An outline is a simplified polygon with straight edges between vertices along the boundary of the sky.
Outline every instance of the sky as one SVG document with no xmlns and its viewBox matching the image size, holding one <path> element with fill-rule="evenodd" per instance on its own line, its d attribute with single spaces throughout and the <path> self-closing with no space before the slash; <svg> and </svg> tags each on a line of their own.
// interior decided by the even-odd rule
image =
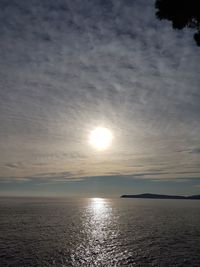
<svg viewBox="0 0 200 267">
<path fill-rule="evenodd" d="M 172 29 L 170 22 L 157 20 L 155 16 L 154 0 L 42 0 L 9 0 L 1 0 L 0 5 L 0 161 L 0 196 L 118 196 L 122 194 L 135 193 L 200 194 L 200 48 L 194 43 L 192 30 L 186 29 L 178 31 Z M 106 151 L 98 151 L 88 143 L 89 133 L 98 126 L 109 128 L 113 135 L 112 145 Z"/>
</svg>

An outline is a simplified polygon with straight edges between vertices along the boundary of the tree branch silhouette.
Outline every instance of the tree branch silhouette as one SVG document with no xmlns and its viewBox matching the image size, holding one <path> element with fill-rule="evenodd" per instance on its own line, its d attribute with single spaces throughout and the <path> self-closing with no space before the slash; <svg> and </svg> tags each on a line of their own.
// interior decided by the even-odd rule
<svg viewBox="0 0 200 267">
<path fill-rule="evenodd" d="M 196 29 L 197 31 L 194 35 L 194 41 L 195 39 L 197 45 L 200 46 L 200 0 L 156 0 L 155 5 L 156 10 L 157 8 L 156 14 L 157 18 L 161 20 L 165 19 L 171 21 L 172 23 L 172 27 L 175 29 L 182 29 L 186 27 Z"/>
</svg>

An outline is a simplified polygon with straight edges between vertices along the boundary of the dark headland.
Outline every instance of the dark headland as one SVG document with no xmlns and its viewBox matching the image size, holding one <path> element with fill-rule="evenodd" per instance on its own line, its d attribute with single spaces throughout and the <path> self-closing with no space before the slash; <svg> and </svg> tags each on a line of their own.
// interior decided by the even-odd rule
<svg viewBox="0 0 200 267">
<path fill-rule="evenodd" d="M 169 195 L 154 194 L 148 193 L 144 193 L 146 194 L 130 195 L 122 195 L 121 198 L 135 198 L 152 199 L 192 199 L 196 200 L 200 199 L 200 195 L 185 196 Z"/>
</svg>

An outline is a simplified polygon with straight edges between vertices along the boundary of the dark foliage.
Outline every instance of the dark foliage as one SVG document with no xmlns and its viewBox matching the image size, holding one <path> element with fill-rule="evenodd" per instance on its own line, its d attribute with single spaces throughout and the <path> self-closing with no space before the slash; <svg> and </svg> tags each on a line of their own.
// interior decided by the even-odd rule
<svg viewBox="0 0 200 267">
<path fill-rule="evenodd" d="M 195 39 L 197 45 L 200 46 L 200 0 L 156 0 L 155 6 L 157 10 L 156 13 L 157 18 L 161 20 L 166 19 L 173 22 L 172 23 L 173 28 L 178 29 L 182 29 L 185 27 L 197 29 L 197 31 L 194 35 L 194 41 Z"/>
</svg>

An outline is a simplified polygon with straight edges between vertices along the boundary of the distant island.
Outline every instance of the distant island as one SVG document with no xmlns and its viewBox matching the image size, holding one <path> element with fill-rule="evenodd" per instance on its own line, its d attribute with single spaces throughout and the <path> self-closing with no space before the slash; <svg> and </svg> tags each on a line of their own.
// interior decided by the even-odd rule
<svg viewBox="0 0 200 267">
<path fill-rule="evenodd" d="M 152 199 L 192 199 L 197 200 L 199 199 L 200 201 L 200 195 L 185 196 L 169 195 L 154 194 L 148 193 L 143 193 L 145 194 L 131 195 L 122 195 L 121 198 L 135 198 Z"/>
</svg>

